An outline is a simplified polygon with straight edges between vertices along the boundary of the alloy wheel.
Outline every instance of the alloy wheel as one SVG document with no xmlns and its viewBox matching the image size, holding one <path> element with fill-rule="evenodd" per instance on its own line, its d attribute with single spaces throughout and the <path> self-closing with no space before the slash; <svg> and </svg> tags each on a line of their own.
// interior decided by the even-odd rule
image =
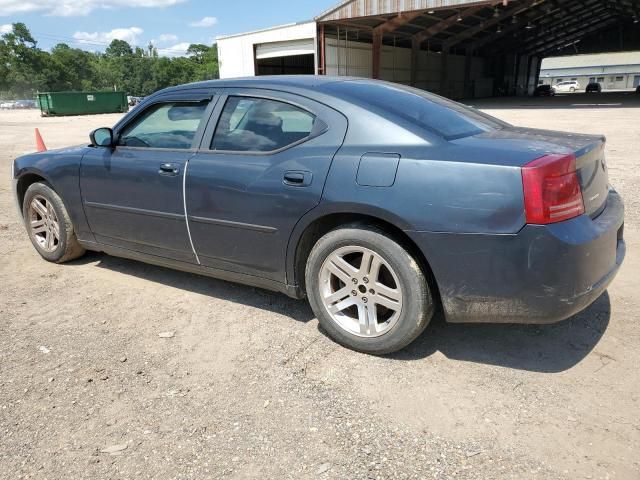
<svg viewBox="0 0 640 480">
<path fill-rule="evenodd" d="M 41 195 L 36 195 L 29 204 L 28 215 L 29 224 L 32 236 L 36 241 L 39 247 L 48 252 L 54 252 L 60 243 L 60 230 L 58 218 L 51 202 Z"/>
<path fill-rule="evenodd" d="M 377 337 L 386 333 L 396 324 L 402 311 L 403 293 L 398 277 L 388 262 L 379 254 L 367 248 L 359 246 L 346 246 L 336 250 L 327 257 L 319 272 L 320 293 L 324 307 L 337 325 L 351 334 L 362 337 Z"/>
</svg>

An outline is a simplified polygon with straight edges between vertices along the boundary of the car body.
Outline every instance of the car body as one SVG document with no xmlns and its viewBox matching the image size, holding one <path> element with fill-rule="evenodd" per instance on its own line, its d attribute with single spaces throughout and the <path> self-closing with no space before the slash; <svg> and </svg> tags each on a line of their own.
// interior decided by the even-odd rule
<svg viewBox="0 0 640 480">
<path fill-rule="evenodd" d="M 534 96 L 554 96 L 555 92 L 551 85 L 538 85 L 534 91 Z"/>
<path fill-rule="evenodd" d="M 34 100 L 25 99 L 23 100 L 16 100 L 14 108 L 19 109 L 32 109 L 37 107 L 37 102 Z"/>
<path fill-rule="evenodd" d="M 0 109 L 14 109 L 16 104 L 16 102 L 12 101 L 5 101 L 1 103 L 0 104 Z"/>
<path fill-rule="evenodd" d="M 341 77 L 279 76 L 204 82 L 170 88 L 153 94 L 111 128 L 92 132 L 92 144 L 23 156 L 14 161 L 13 176 L 17 202 L 28 230 L 49 218 L 67 217 L 75 253 L 43 255 L 46 237 L 29 234 L 43 257 L 56 262 L 75 257 L 81 249 L 93 250 L 279 291 L 298 299 L 307 295 L 326 330 L 342 344 L 370 353 L 387 353 L 408 344 L 427 324 L 435 304 L 440 303 L 449 322 L 548 323 L 563 320 L 584 309 L 606 290 L 624 258 L 624 208 L 621 198 L 609 185 L 604 157 L 605 137 L 514 127 L 474 109 L 419 90 L 390 83 Z M 58 215 L 33 212 L 29 202 L 36 193 L 52 203 Z M 385 332 L 367 324 L 366 314 L 380 315 L 382 303 L 386 309 Z M 385 278 L 371 282 L 363 272 L 366 259 L 374 258 L 366 268 Z M 397 341 L 389 340 L 402 325 L 418 322 Z M 369 293 L 378 297 L 372 311 L 366 304 Z M 323 305 L 323 299 L 335 300 L 345 293 L 354 297 Z M 352 313 L 335 316 L 340 306 L 349 305 Z"/>
<path fill-rule="evenodd" d="M 563 81 L 565 82 L 560 82 L 552 86 L 555 92 L 556 93 L 573 93 L 581 89 L 579 82 L 575 81 Z"/>
<path fill-rule="evenodd" d="M 602 88 L 601 84 L 596 82 L 592 82 L 587 85 L 586 89 L 586 93 L 600 93 L 602 92 Z"/>
</svg>

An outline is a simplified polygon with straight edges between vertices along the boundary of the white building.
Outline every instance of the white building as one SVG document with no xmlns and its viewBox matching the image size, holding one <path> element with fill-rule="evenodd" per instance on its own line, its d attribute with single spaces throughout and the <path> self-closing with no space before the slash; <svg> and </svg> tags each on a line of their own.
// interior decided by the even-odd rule
<svg viewBox="0 0 640 480">
<path fill-rule="evenodd" d="M 640 51 L 630 52 L 611 53 L 601 54 L 590 54 L 547 58 L 542 61 L 539 84 L 556 84 L 563 81 L 572 81 L 577 80 L 584 88 L 588 83 L 595 82 L 600 83 L 604 89 L 632 89 L 640 85 Z"/>
<path fill-rule="evenodd" d="M 314 21 L 279 26 L 248 33 L 218 37 L 217 41 L 219 56 L 221 78 L 232 78 L 258 75 L 281 74 L 287 73 L 294 74 L 315 74 L 317 66 L 317 27 Z"/>
</svg>

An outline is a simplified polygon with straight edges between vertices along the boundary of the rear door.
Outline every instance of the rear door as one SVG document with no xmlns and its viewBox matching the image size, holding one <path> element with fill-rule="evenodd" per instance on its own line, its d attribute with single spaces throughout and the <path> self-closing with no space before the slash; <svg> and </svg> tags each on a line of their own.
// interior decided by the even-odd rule
<svg viewBox="0 0 640 480">
<path fill-rule="evenodd" d="M 158 97 L 114 132 L 118 139 L 116 148 L 96 147 L 82 158 L 80 182 L 83 204 L 90 227 L 96 239 L 100 243 L 167 258 L 196 263 L 195 256 L 189 240 L 185 215 L 183 192 L 183 182 L 188 160 L 195 154 L 213 106 L 213 93 L 208 90 L 193 90 Z"/>
<path fill-rule="evenodd" d="M 319 203 L 327 174 L 334 155 L 343 142 L 347 127 L 347 119 L 335 110 L 305 97 L 269 90 L 225 89 L 217 105 L 199 151 L 190 161 L 186 178 L 186 201 L 190 232 L 200 263 L 215 268 L 259 276 L 281 282 L 285 281 L 285 259 L 287 244 L 294 226 L 303 215 Z"/>
</svg>

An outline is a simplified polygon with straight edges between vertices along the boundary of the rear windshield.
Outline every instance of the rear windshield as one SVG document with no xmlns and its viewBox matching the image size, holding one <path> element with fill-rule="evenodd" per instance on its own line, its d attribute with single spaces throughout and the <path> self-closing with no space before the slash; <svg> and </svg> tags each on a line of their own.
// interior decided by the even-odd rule
<svg viewBox="0 0 640 480">
<path fill-rule="evenodd" d="M 355 81 L 345 81 L 326 85 L 326 89 L 346 99 L 354 102 L 362 106 L 378 110 L 383 114 L 387 112 L 435 133 L 447 140 L 452 140 L 503 128 L 509 125 L 501 121 L 472 108 L 422 90 L 401 85 L 382 82 L 375 83 Z"/>
</svg>

